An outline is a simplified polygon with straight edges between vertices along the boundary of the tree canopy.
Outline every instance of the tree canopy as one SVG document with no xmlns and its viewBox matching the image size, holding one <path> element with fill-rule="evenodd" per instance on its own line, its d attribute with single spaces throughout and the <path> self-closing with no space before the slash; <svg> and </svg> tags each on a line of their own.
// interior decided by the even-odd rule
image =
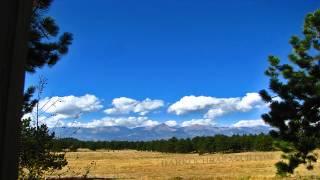
<svg viewBox="0 0 320 180">
<path fill-rule="evenodd" d="M 313 169 L 313 163 L 317 160 L 316 156 L 313 152 L 315 149 L 320 137 L 320 56 L 319 52 L 320 48 L 320 9 L 306 16 L 301 37 L 293 35 L 290 41 L 293 51 L 288 57 L 290 62 L 281 64 L 279 58 L 275 56 L 269 56 L 269 61 L 270 65 L 265 73 L 270 79 L 269 91 L 265 90 L 260 91 L 260 95 L 266 102 L 270 104 L 270 112 L 262 115 L 263 120 L 277 129 L 270 133 L 275 138 L 279 140 L 277 144 L 280 149 L 284 152 L 283 157 L 284 160 L 277 163 L 276 165 L 279 175 L 285 175 L 288 173 L 294 173 L 294 169 L 301 164 L 306 164 L 307 169 Z"/>
<path fill-rule="evenodd" d="M 29 30 L 28 52 L 26 65 L 24 71 L 34 73 L 37 69 L 47 65 L 51 67 L 57 63 L 61 58 L 61 56 L 67 53 L 72 40 L 72 34 L 67 32 L 63 33 L 59 37 L 59 28 L 52 17 L 46 15 L 47 12 L 53 0 L 33 0 L 33 9 Z M 33 126 L 31 122 L 35 120 L 30 117 L 21 120 L 20 142 L 19 161 L 19 178 L 26 179 L 40 179 L 45 171 L 56 169 L 60 169 L 67 164 L 66 160 L 63 153 L 55 153 L 53 145 L 54 133 L 50 133 L 48 128 L 45 124 L 39 125 L 37 124 Z M 24 100 L 22 112 L 24 115 L 33 112 L 35 106 L 37 106 L 41 97 L 33 98 L 34 93 L 38 91 L 40 95 L 43 90 L 36 87 L 29 87 L 24 94 Z M 38 117 L 36 117 L 36 121 L 38 121 Z"/>
<path fill-rule="evenodd" d="M 130 149 L 138 150 L 143 151 L 155 151 L 167 153 L 197 153 L 201 154 L 208 153 L 230 153 L 252 151 L 269 151 L 273 150 L 273 139 L 268 135 L 260 134 L 258 135 L 242 135 L 244 136 L 237 135 L 229 136 L 221 135 L 202 137 L 198 137 L 182 139 L 178 139 L 174 137 L 166 140 L 140 141 L 81 141 L 73 138 L 55 139 L 55 145 L 56 151 L 63 151 L 64 149 L 68 149 L 75 152 L 79 148 L 87 148 L 92 150 L 101 149 L 117 150 Z"/>
<path fill-rule="evenodd" d="M 28 72 L 35 72 L 37 68 L 40 68 L 46 65 L 50 67 L 54 65 L 60 60 L 62 55 L 66 54 L 73 39 L 72 34 L 67 32 L 62 33 L 59 37 L 59 27 L 56 23 L 54 19 L 46 14 L 53 1 L 54 0 L 33 0 L 33 9 L 29 31 L 28 53 L 26 65 L 25 70 Z"/>
</svg>

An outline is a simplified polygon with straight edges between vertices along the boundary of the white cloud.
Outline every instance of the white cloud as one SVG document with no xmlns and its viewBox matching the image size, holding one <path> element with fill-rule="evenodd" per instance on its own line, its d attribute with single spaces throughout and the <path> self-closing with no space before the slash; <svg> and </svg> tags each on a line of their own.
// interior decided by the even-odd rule
<svg viewBox="0 0 320 180">
<path fill-rule="evenodd" d="M 262 99 L 258 93 L 247 93 L 237 104 L 236 110 L 237 109 L 243 111 L 247 111 L 252 109 L 256 107 L 261 107 L 259 106 L 265 105 Z"/>
<path fill-rule="evenodd" d="M 178 125 L 178 123 L 174 120 L 167 120 L 169 121 L 165 121 L 164 124 L 166 124 L 168 126 L 173 127 Z"/>
<path fill-rule="evenodd" d="M 133 99 L 125 97 L 119 97 L 121 98 L 117 98 L 113 99 L 112 103 L 113 107 L 105 110 L 104 112 L 107 114 L 124 114 L 137 113 L 142 116 L 147 114 L 151 111 L 155 110 L 163 106 L 164 104 L 165 103 L 161 100 L 152 100 L 148 98 L 142 101 L 140 101 Z"/>
<path fill-rule="evenodd" d="M 196 125 L 203 125 L 208 126 L 213 125 L 215 124 L 212 119 L 194 119 L 187 121 L 183 121 L 181 124 L 182 127 Z"/>
<path fill-rule="evenodd" d="M 137 126 L 147 127 L 150 127 L 155 126 L 161 124 L 157 121 L 151 120 L 147 120 L 145 121 L 142 123 L 140 123 L 142 124 Z"/>
<path fill-rule="evenodd" d="M 58 115 L 64 115 L 64 117 L 69 118 L 78 118 L 81 114 L 91 112 L 97 111 L 103 107 L 101 104 L 100 100 L 95 96 L 94 95 L 86 94 L 87 95 L 77 97 L 72 95 L 68 96 L 64 96 L 62 97 L 56 96 L 49 98 L 47 97 L 42 100 L 39 102 L 39 106 L 43 112 Z"/>
<path fill-rule="evenodd" d="M 109 116 L 99 119 L 92 120 L 88 122 L 75 121 L 72 123 L 66 123 L 65 119 L 78 119 L 82 114 L 97 111 L 103 108 L 99 99 L 93 95 L 87 94 L 83 96 L 66 96 L 60 97 L 56 96 L 51 98 L 47 97 L 40 101 L 39 106 L 44 112 L 40 113 L 39 120 L 40 123 L 45 123 L 50 127 L 64 126 L 81 127 L 119 126 L 134 127 L 142 127 L 155 126 L 161 123 L 161 122 L 153 120 L 145 116 L 147 114 L 164 106 L 164 101 L 155 99 L 155 100 L 147 98 L 141 101 L 125 97 L 122 97 L 113 99 L 111 108 L 104 110 L 105 113 L 109 115 L 122 115 L 120 116 Z M 173 113 L 177 115 L 181 115 L 193 112 L 198 112 L 202 113 L 202 117 L 181 122 L 181 123 L 173 119 L 162 122 L 171 127 L 178 126 L 205 125 L 213 125 L 215 124 L 214 120 L 218 117 L 233 112 L 246 112 L 256 108 L 266 107 L 266 105 L 261 99 L 258 93 L 248 93 L 242 97 L 221 98 L 206 96 L 184 96 L 178 101 L 174 103 L 168 108 L 168 112 Z M 242 120 L 232 125 L 232 126 L 237 127 L 264 125 L 266 124 L 261 120 Z M 33 118 L 34 120 L 35 114 L 34 112 L 24 116 Z"/>
<path fill-rule="evenodd" d="M 109 126 L 125 126 L 131 128 L 138 127 L 155 126 L 159 124 L 161 124 L 157 121 L 151 120 L 147 117 L 105 117 L 103 118 L 98 120 L 94 120 L 89 122 L 82 123 L 77 121 L 70 123 L 65 124 L 70 127 L 80 127 L 91 128 Z"/>
<path fill-rule="evenodd" d="M 180 115 L 193 111 L 201 110 L 209 107 L 213 105 L 215 105 L 219 103 L 219 101 L 217 98 L 205 96 L 196 96 L 190 95 L 192 96 L 186 96 L 182 97 L 179 101 L 173 104 L 168 108 L 168 112 L 178 114 L 176 115 Z"/>
<path fill-rule="evenodd" d="M 63 126 L 64 122 L 61 120 L 72 118 L 77 119 L 83 114 L 100 110 L 103 106 L 102 107 L 101 102 L 95 95 L 85 94 L 87 95 L 77 97 L 72 95 L 68 96 L 55 96 L 51 98 L 47 97 L 39 101 L 39 109 L 38 113 L 39 119 L 39 124 L 45 124 L 49 127 Z M 36 120 L 36 108 L 35 106 L 32 113 L 25 114 L 22 118 L 31 118 L 34 124 Z"/>
<path fill-rule="evenodd" d="M 204 111 L 206 112 L 203 117 L 206 119 L 213 119 L 219 116 L 232 112 L 240 111 L 241 112 L 246 112 L 255 108 L 259 108 L 265 106 L 264 102 L 260 97 L 258 93 L 247 93 L 244 97 L 220 98 L 213 97 L 207 96 L 185 96 L 175 103 L 171 105 L 168 109 L 168 113 L 175 113 L 176 115 L 180 115 L 196 111 Z"/>
<path fill-rule="evenodd" d="M 277 96 L 275 97 L 273 97 L 272 100 L 274 101 L 283 102 L 283 99 L 281 97 Z"/>
<path fill-rule="evenodd" d="M 210 109 L 204 116 L 204 118 L 213 119 L 216 117 L 220 116 L 226 113 L 226 111 L 221 108 L 217 108 L 219 109 Z"/>
<path fill-rule="evenodd" d="M 263 126 L 268 126 L 263 120 L 259 119 L 257 120 L 241 120 L 231 126 L 235 127 L 248 127 Z"/>
<path fill-rule="evenodd" d="M 44 124 L 46 124 L 49 128 L 58 127 L 64 126 L 66 124 L 61 120 L 69 118 L 69 116 L 59 114 L 57 115 L 40 115 L 38 119 L 39 121 L 38 120 L 39 125 Z M 22 119 L 24 119 L 31 118 L 31 126 L 36 126 L 36 116 L 33 114 L 29 113 L 24 115 L 23 115 Z"/>
<path fill-rule="evenodd" d="M 54 116 L 49 117 L 45 116 L 40 116 L 39 119 L 39 124 L 45 124 L 50 128 L 59 127 L 63 127 L 65 125 L 65 121 L 64 123 L 63 119 L 67 119 L 68 117 L 64 115 L 59 114 Z"/>
</svg>

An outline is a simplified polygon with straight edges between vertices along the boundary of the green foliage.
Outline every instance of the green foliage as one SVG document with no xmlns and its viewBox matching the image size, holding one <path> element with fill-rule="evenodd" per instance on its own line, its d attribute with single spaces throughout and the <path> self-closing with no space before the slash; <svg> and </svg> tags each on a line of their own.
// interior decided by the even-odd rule
<svg viewBox="0 0 320 180">
<path fill-rule="evenodd" d="M 33 109 L 33 107 L 39 102 L 35 99 L 32 99 L 33 94 L 35 93 L 36 89 L 36 88 L 32 86 L 28 88 L 24 94 L 24 98 L 22 111 L 23 111 L 22 113 L 24 114 L 31 113 Z"/>
<path fill-rule="evenodd" d="M 58 152 L 54 150 L 58 149 L 54 147 L 54 133 L 50 133 L 48 128 L 45 124 L 39 125 L 38 122 L 38 117 L 39 111 L 36 107 L 36 114 L 34 118 L 31 118 L 33 114 L 34 107 L 38 105 L 45 83 L 46 84 L 45 80 L 40 80 L 38 88 L 32 87 L 27 89 L 24 97 L 23 114 L 29 113 L 29 117 L 21 120 L 20 142 L 19 161 L 19 178 L 24 179 L 39 179 L 43 177 L 44 173 L 53 170 L 57 170 L 63 168 L 67 163 L 64 153 Z M 33 99 L 33 94 L 37 91 L 38 93 L 37 99 Z"/>
<path fill-rule="evenodd" d="M 47 65 L 50 67 L 56 64 L 60 60 L 61 56 L 67 53 L 72 40 L 72 34 L 66 32 L 59 36 L 59 28 L 52 17 L 46 16 L 46 14 L 53 0 L 33 0 L 33 11 L 31 19 L 29 31 L 28 54 L 25 69 L 28 72 L 34 73 L 36 69 Z M 54 139 L 54 133 L 50 133 L 46 125 L 38 125 L 34 126 L 31 124 L 32 120 L 31 118 L 21 119 L 20 151 L 19 152 L 19 178 L 26 179 L 40 179 L 46 171 L 60 169 L 67 164 L 66 160 L 63 153 L 55 152 L 53 141 Z M 40 100 L 40 96 L 36 99 L 31 99 L 36 90 L 43 91 L 34 87 L 30 87 L 25 91 L 22 113 L 25 114 L 31 113 Z M 35 118 L 38 123 L 38 116 Z"/>
<path fill-rule="evenodd" d="M 53 143 L 54 133 L 50 133 L 46 125 L 42 125 L 38 127 L 39 128 L 30 125 L 31 119 L 32 118 L 22 119 L 22 123 L 20 141 L 19 166 L 19 178 L 26 179 L 40 179 L 46 171 L 61 169 L 63 166 L 68 165 L 63 153 L 57 152 L 52 151 L 53 147 Z"/>
<path fill-rule="evenodd" d="M 73 147 L 82 148 L 87 148 L 93 150 L 101 149 L 118 150 L 131 149 L 143 151 L 155 151 L 167 153 L 191 153 L 195 152 L 200 154 L 209 153 L 218 153 L 216 152 L 229 153 L 251 151 L 269 151 L 273 150 L 273 139 L 268 135 L 260 134 L 258 135 L 245 135 L 241 136 L 237 135 L 231 136 L 218 135 L 211 137 L 195 137 L 191 139 L 178 139 L 174 137 L 167 140 L 141 141 L 137 141 L 133 142 L 129 141 L 81 141 L 73 138 L 55 139 L 54 143 L 57 151 L 63 151 L 64 149 L 68 149 L 73 150 Z"/>
<path fill-rule="evenodd" d="M 53 0 L 33 0 L 33 11 L 29 31 L 28 54 L 26 66 L 25 68 L 27 72 L 35 72 L 36 68 L 40 68 L 46 65 L 51 67 L 57 63 L 60 59 L 62 55 L 66 54 L 71 43 L 73 38 L 71 33 L 66 32 L 59 36 L 59 28 L 54 19 L 51 17 L 45 15 L 49 8 Z"/>
<path fill-rule="evenodd" d="M 316 155 L 312 153 L 318 143 L 320 136 L 320 57 L 319 53 L 320 47 L 320 9 L 306 16 L 303 31 L 303 37 L 293 36 L 290 41 L 293 51 L 289 56 L 290 64 L 280 64 L 280 59 L 274 56 L 269 56 L 269 61 L 270 65 L 265 74 L 270 77 L 270 87 L 271 93 L 265 90 L 260 91 L 261 97 L 268 103 L 270 103 L 270 112 L 261 116 L 265 122 L 276 128 L 271 134 L 275 138 L 280 141 L 276 144 L 280 150 L 284 152 L 284 161 L 278 162 L 276 165 L 279 175 L 287 175 L 287 173 L 294 173 L 294 169 L 301 164 L 306 164 L 308 169 L 312 169 L 313 163 L 317 160 Z"/>
</svg>

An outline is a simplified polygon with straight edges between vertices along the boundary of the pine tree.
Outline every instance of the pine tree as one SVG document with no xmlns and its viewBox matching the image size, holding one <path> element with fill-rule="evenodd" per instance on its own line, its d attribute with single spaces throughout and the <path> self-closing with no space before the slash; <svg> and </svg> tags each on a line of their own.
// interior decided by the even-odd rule
<svg viewBox="0 0 320 180">
<path fill-rule="evenodd" d="M 72 41 L 72 34 L 66 32 L 59 36 L 59 28 L 52 17 L 46 16 L 46 14 L 53 0 L 33 0 L 33 10 L 29 30 L 28 52 L 26 65 L 25 68 L 26 72 L 34 73 L 37 69 L 47 65 L 51 67 L 57 63 L 60 60 L 62 55 L 66 54 Z M 28 179 L 37 179 L 41 178 L 44 172 L 50 170 L 60 169 L 67 164 L 64 154 L 54 152 L 54 133 L 50 133 L 47 126 L 44 124 L 34 126 L 30 124 L 32 120 L 31 118 L 26 118 L 21 120 L 20 148 L 19 155 L 19 178 Z M 26 91 L 24 97 L 24 101 L 22 113 L 24 114 L 31 113 L 36 105 L 37 107 L 40 98 L 34 99 L 32 97 L 36 90 L 40 90 L 35 87 L 29 87 Z"/>
<path fill-rule="evenodd" d="M 31 118 L 27 118 L 22 120 L 22 125 L 20 139 L 20 145 L 21 147 L 19 155 L 19 179 L 41 179 L 46 171 L 51 171 L 60 169 L 67 164 L 64 153 L 54 152 L 54 133 L 50 133 L 47 126 L 43 124 L 37 127 L 30 125 L 31 121 Z"/>
<path fill-rule="evenodd" d="M 293 36 L 290 41 L 293 51 L 289 56 L 290 63 L 285 64 L 281 64 L 280 59 L 274 56 L 269 56 L 269 61 L 270 65 L 265 74 L 270 77 L 270 82 L 269 87 L 271 92 L 264 90 L 260 91 L 260 95 L 266 102 L 270 104 L 270 112 L 262 115 L 263 120 L 267 123 L 276 128 L 276 130 L 272 131 L 271 135 L 278 140 L 277 146 L 284 152 L 283 156 L 283 160 L 276 164 L 278 174 L 282 175 L 293 174 L 295 169 L 301 164 L 305 164 L 310 171 L 313 167 L 313 163 L 317 160 L 316 154 L 312 152 L 316 147 L 316 143 L 320 136 L 320 46 L 320 9 L 312 13 L 308 14 L 305 19 L 302 37 Z"/>
<path fill-rule="evenodd" d="M 41 96 L 42 91 L 46 83 L 45 79 L 44 81 L 40 80 L 38 88 L 33 87 L 27 88 L 24 98 L 24 103 L 22 113 L 31 115 L 26 117 L 21 120 L 20 142 L 19 161 L 19 179 L 38 179 L 42 178 L 45 172 L 60 169 L 67 164 L 64 153 L 58 152 L 56 150 L 54 136 L 55 138 L 55 134 L 49 131 L 48 127 L 44 124 L 39 124 L 38 120 L 38 116 L 40 109 L 34 107 L 38 107 Z M 33 94 L 37 91 L 39 91 L 39 86 L 42 89 L 38 93 L 37 99 L 33 99 Z M 37 114 L 32 114 L 35 112 Z"/>
<path fill-rule="evenodd" d="M 63 33 L 62 35 L 58 36 L 59 32 L 59 28 L 55 21 L 52 17 L 46 15 L 49 8 L 53 1 L 54 0 L 33 0 L 33 9 L 29 31 L 28 53 L 26 65 L 25 70 L 32 73 L 35 72 L 37 68 L 40 68 L 46 65 L 50 67 L 54 65 L 60 60 L 62 55 L 66 54 L 70 45 L 72 41 L 72 34 L 67 32 Z M 59 39 L 56 42 L 55 39 Z"/>
</svg>

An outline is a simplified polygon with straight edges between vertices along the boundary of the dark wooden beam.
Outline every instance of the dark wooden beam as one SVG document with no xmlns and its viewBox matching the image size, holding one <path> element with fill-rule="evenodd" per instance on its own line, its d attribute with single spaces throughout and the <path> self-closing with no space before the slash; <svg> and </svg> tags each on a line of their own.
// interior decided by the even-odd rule
<svg viewBox="0 0 320 180">
<path fill-rule="evenodd" d="M 23 99 L 23 94 L 25 70 L 24 71 L 27 52 L 27 34 L 32 8 L 32 0 L 0 0 L 0 22 L 1 26 L 0 31 L 0 108 L 0 179 L 6 180 L 17 179 L 18 171 L 18 157 L 19 123 L 21 116 L 21 110 Z"/>
</svg>

